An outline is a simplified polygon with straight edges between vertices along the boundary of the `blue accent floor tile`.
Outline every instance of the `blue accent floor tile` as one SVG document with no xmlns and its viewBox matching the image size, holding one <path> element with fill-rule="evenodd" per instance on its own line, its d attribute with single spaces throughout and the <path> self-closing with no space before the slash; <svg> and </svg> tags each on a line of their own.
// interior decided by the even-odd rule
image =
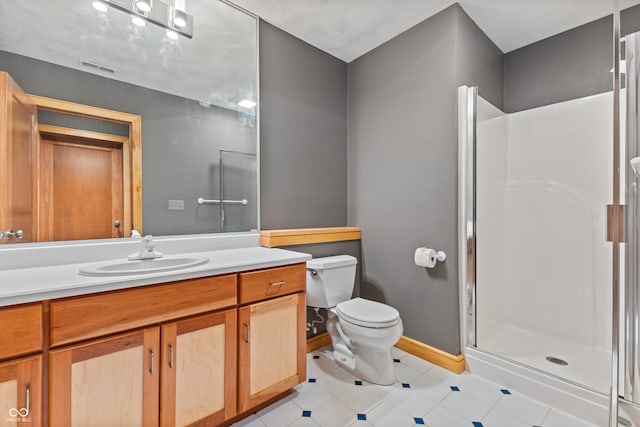
<svg viewBox="0 0 640 427">
<path fill-rule="evenodd" d="M 357 419 L 360 420 L 365 420 L 366 422 L 367 416 L 366 418 L 366 414 L 362 414 L 361 413 L 357 414 Z"/>
<path fill-rule="evenodd" d="M 311 383 L 315 383 L 316 381 L 316 379 L 314 378 L 309 378 L 308 382 Z"/>
<path fill-rule="evenodd" d="M 425 423 L 423 419 L 424 418 L 416 418 L 418 417 L 414 418 L 415 425 L 416 424 L 421 425 L 425 425 Z"/>
<path fill-rule="evenodd" d="M 311 411 L 309 410 L 303 410 L 302 417 L 311 417 Z"/>
<path fill-rule="evenodd" d="M 472 422 L 474 427 L 483 427 L 483 424 L 480 422 L 475 421 L 473 422 Z"/>
<path fill-rule="evenodd" d="M 356 380 L 354 381 L 355 385 L 360 386 L 364 385 L 363 384 L 362 381 L 358 380 Z"/>
<path fill-rule="evenodd" d="M 450 386 L 451 390 L 457 392 L 461 391 L 460 390 L 459 387 L 455 386 Z"/>
<path fill-rule="evenodd" d="M 410 384 L 406 383 L 402 383 L 402 387 L 405 388 L 410 388 Z"/>
<path fill-rule="evenodd" d="M 509 395 L 512 393 L 507 389 L 502 389 L 500 390 L 503 394 L 507 395 Z"/>
<path fill-rule="evenodd" d="M 321 357 L 319 355 L 315 355 L 314 354 L 313 359 L 318 359 Z"/>
<path fill-rule="evenodd" d="M 393 361 L 394 362 L 396 363 L 400 363 L 400 359 L 394 358 Z"/>
</svg>

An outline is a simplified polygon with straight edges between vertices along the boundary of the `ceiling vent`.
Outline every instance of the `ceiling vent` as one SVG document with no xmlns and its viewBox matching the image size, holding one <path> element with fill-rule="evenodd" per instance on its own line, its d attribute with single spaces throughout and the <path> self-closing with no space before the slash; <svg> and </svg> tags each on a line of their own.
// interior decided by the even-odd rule
<svg viewBox="0 0 640 427">
<path fill-rule="evenodd" d="M 84 60 L 79 60 L 79 64 L 83 67 L 89 68 L 95 71 L 98 71 L 110 74 L 115 74 L 116 70 L 112 68 L 93 62 Z"/>
</svg>

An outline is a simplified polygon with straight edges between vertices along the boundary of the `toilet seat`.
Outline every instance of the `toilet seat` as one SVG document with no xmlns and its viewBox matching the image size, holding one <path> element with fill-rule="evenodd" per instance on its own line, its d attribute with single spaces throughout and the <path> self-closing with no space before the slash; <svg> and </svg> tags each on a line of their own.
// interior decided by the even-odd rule
<svg viewBox="0 0 640 427">
<path fill-rule="evenodd" d="M 360 298 L 355 298 L 350 300 L 339 303 L 336 307 L 336 314 L 340 319 L 358 326 L 373 328 L 385 328 L 392 327 L 400 323 L 400 318 L 399 313 L 396 309 L 385 304 Z"/>
</svg>

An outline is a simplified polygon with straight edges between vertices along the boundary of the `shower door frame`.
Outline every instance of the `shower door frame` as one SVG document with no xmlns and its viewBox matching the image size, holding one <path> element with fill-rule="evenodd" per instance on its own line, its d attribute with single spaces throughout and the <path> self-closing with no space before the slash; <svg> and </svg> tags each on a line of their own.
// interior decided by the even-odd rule
<svg viewBox="0 0 640 427">
<path fill-rule="evenodd" d="M 615 394 L 599 391 L 540 369 L 485 350 L 477 346 L 476 285 L 476 160 L 478 87 L 459 86 L 458 91 L 458 208 L 458 260 L 459 302 L 461 347 L 468 368 L 497 382 L 511 382 L 514 376 L 518 377 L 520 391 L 532 398 L 570 413 L 577 417 L 594 416 L 603 423 L 611 414 L 611 403 Z M 614 276 L 618 269 L 614 267 Z"/>
</svg>

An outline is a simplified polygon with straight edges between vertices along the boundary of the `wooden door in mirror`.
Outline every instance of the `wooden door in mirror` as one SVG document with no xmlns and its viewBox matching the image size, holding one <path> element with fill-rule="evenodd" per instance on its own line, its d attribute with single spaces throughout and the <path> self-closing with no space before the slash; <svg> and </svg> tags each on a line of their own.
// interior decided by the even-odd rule
<svg viewBox="0 0 640 427">
<path fill-rule="evenodd" d="M 35 204 L 35 170 L 34 161 L 37 148 L 37 108 L 33 101 L 7 73 L 0 71 L 0 244 L 36 241 L 37 235 Z"/>
</svg>

